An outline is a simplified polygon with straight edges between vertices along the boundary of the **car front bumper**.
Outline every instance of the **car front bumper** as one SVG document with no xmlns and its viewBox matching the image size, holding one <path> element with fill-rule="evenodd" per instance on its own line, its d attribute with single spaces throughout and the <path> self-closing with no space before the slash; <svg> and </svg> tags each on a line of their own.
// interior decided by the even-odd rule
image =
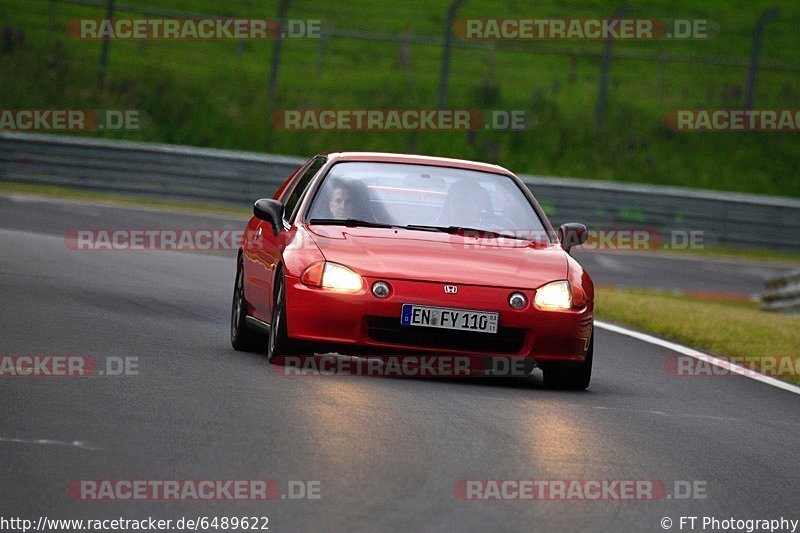
<svg viewBox="0 0 800 533">
<path fill-rule="evenodd" d="M 532 358 L 535 362 L 580 362 L 585 359 L 593 328 L 593 310 L 591 306 L 561 311 L 542 311 L 532 306 L 535 291 L 493 287 L 460 285 L 457 294 L 444 294 L 441 283 L 383 279 L 392 286 L 392 293 L 383 300 L 374 296 L 369 289 L 377 279 L 365 278 L 365 288 L 356 293 L 344 293 L 303 285 L 298 278 L 287 276 L 287 333 L 290 338 L 316 343 L 357 347 L 362 353 L 369 350 L 450 354 L 491 355 Z M 500 316 L 498 333 L 493 334 L 400 325 L 402 304 L 412 304 L 492 312 L 498 312 Z M 529 305 L 520 311 L 510 308 L 507 297 L 513 292 L 523 292 L 528 298 Z"/>
</svg>

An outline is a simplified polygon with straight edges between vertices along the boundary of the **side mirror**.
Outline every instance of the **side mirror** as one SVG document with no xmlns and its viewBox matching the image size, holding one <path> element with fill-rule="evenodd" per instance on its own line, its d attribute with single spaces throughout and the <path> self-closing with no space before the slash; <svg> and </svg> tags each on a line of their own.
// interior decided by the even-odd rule
<svg viewBox="0 0 800 533">
<path fill-rule="evenodd" d="M 283 204 L 277 200 L 264 198 L 257 200 L 254 205 L 254 216 L 262 220 L 269 222 L 273 229 L 273 234 L 277 236 L 283 228 Z"/>
<path fill-rule="evenodd" d="M 559 226 L 559 234 L 562 247 L 565 251 L 570 252 L 571 247 L 583 244 L 587 241 L 588 235 L 588 231 L 585 225 L 578 223 L 567 223 Z"/>
</svg>

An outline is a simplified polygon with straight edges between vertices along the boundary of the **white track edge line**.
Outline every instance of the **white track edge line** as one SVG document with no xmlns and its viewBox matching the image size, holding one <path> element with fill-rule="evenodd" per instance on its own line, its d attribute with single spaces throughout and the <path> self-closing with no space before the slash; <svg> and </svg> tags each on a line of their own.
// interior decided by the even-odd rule
<svg viewBox="0 0 800 533">
<path fill-rule="evenodd" d="M 706 354 L 688 347 L 616 325 L 597 320 L 593 323 L 596 327 L 630 337 L 680 353 L 711 364 L 718 367 L 755 380 L 796 394 L 800 394 L 800 387 L 794 385 L 731 362 L 721 358 Z"/>
</svg>

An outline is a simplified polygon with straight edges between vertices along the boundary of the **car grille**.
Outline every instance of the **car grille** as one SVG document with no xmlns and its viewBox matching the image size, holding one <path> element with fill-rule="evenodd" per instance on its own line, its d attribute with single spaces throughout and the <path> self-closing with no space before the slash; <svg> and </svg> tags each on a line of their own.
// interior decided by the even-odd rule
<svg viewBox="0 0 800 533">
<path fill-rule="evenodd" d="M 477 332 L 413 326 L 401 326 L 398 318 L 388 317 L 367 317 L 368 336 L 374 341 L 395 344 L 432 348 L 467 351 L 473 353 L 483 352 L 496 353 L 517 353 L 523 348 L 526 329 L 501 327 L 496 334 Z"/>
</svg>

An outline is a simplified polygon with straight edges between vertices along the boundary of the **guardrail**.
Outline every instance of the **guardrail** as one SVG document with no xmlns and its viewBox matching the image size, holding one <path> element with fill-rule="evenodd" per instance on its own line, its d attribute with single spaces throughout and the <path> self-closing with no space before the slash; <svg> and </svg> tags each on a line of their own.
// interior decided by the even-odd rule
<svg viewBox="0 0 800 533">
<path fill-rule="evenodd" d="M 800 268 L 771 278 L 765 281 L 766 290 L 760 297 L 761 302 L 760 306 L 761 310 L 775 311 L 790 314 L 800 314 Z"/>
<path fill-rule="evenodd" d="M 0 179 L 9 181 L 59 185 L 153 197 L 195 200 L 208 202 L 240 203 L 271 195 L 279 186 L 305 159 L 273 155 L 150 143 L 101 140 L 53 135 L 0 133 Z"/>
<path fill-rule="evenodd" d="M 0 180 L 66 186 L 144 196 L 232 204 L 245 204 L 273 194 L 276 189 L 302 162 L 302 158 L 234 151 L 51 135 L 12 133 L 0 133 Z M 667 236 L 693 231 L 702 233 L 703 245 L 794 251 L 800 251 L 800 200 L 786 198 L 587 180 L 521 175 L 556 225 L 569 221 L 583 222 L 592 228 L 613 229 L 647 229 Z"/>
</svg>

